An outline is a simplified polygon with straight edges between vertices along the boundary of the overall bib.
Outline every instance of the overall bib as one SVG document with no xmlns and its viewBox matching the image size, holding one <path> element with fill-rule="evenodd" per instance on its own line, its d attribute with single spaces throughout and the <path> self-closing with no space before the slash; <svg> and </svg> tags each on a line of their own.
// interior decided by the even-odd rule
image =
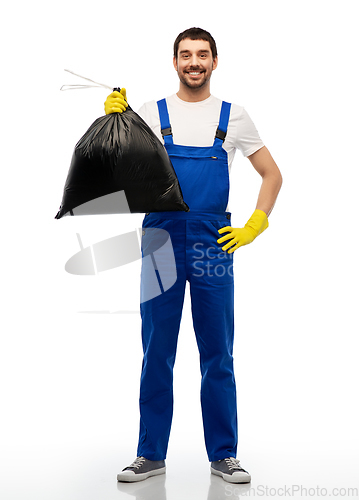
<svg viewBox="0 0 359 500">
<path fill-rule="evenodd" d="M 189 281 L 193 326 L 200 355 L 201 383 L 201 403 L 205 442 L 209 462 L 237 456 L 237 412 L 235 380 L 233 369 L 234 303 L 233 255 L 223 251 L 217 241 L 221 237 L 217 229 L 231 225 L 231 214 L 226 211 L 229 193 L 229 177 L 227 153 L 222 147 L 227 129 L 231 105 L 223 101 L 219 120 L 219 124 L 213 145 L 209 147 L 191 147 L 174 144 L 166 102 L 165 98 L 158 102 L 162 133 L 167 151 L 177 174 L 185 201 L 191 211 L 154 212 L 146 215 L 143 221 L 142 250 L 147 246 L 146 238 L 151 228 L 161 228 L 169 233 L 174 253 L 177 278 L 173 286 L 150 300 L 141 303 L 143 357 L 140 392 L 140 431 L 137 455 L 152 460 L 164 460 L 166 456 L 173 411 L 173 371 L 186 285 Z M 141 281 L 141 297 L 149 285 L 146 271 L 142 260 Z"/>
</svg>

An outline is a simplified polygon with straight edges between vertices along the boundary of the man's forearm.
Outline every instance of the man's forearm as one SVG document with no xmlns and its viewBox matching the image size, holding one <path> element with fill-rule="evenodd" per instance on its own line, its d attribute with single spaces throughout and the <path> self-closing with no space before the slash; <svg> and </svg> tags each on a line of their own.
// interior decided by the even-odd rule
<svg viewBox="0 0 359 500">
<path fill-rule="evenodd" d="M 268 217 L 273 208 L 282 184 L 282 177 L 279 171 L 276 173 L 264 175 L 262 179 L 262 183 L 257 202 L 256 208 L 265 212 Z"/>
<path fill-rule="evenodd" d="M 262 183 L 258 198 L 256 209 L 261 210 L 268 216 L 271 212 L 282 184 L 282 177 L 279 169 L 266 146 L 263 147 L 248 157 L 248 158 L 257 172 L 262 176 Z"/>
</svg>

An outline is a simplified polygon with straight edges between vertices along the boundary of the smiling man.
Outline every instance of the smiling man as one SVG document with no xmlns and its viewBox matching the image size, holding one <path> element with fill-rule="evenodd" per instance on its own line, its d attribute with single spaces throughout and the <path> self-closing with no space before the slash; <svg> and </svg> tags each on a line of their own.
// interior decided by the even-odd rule
<svg viewBox="0 0 359 500">
<path fill-rule="evenodd" d="M 211 47 L 208 48 L 209 42 L 204 44 L 202 40 L 183 39 L 179 44 L 181 47 L 174 59 L 174 66 L 178 74 L 181 84 L 180 92 L 176 95 L 184 100 L 194 98 L 193 91 L 203 89 L 206 95 L 208 94 L 208 87 L 212 72 L 217 67 L 218 61 L 216 50 L 214 56 Z M 188 87 L 193 92 L 185 92 Z"/>
<path fill-rule="evenodd" d="M 280 171 L 261 139 L 252 121 L 243 107 L 220 100 L 210 94 L 210 79 L 218 64 L 217 48 L 213 37 L 206 31 L 199 28 L 192 28 L 180 34 L 175 41 L 173 63 L 180 81 L 179 92 L 157 102 L 153 101 L 142 106 L 139 113 L 163 143 L 176 171 L 189 212 L 156 212 L 145 215 L 142 228 L 162 228 L 170 234 L 176 260 L 177 280 L 171 288 L 151 300 L 141 304 L 143 359 L 140 393 L 140 432 L 136 460 L 117 475 L 118 481 L 138 481 L 154 475 L 165 473 L 165 461 L 173 413 L 173 373 L 186 284 L 190 287 L 193 324 L 200 356 L 201 380 L 201 402 L 205 443 L 211 472 L 232 483 L 250 482 L 251 478 L 249 473 L 241 467 L 237 456 L 237 416 L 236 387 L 233 368 L 234 302 L 233 252 L 243 245 L 249 244 L 268 227 L 268 217 L 274 205 L 282 183 Z M 229 178 L 234 155 L 238 148 L 263 178 L 254 212 L 243 228 L 231 227 L 231 214 L 228 210 Z M 126 90 L 110 94 L 105 103 L 106 113 L 126 111 Z M 192 474 L 196 465 L 190 462 L 192 449 L 188 449 L 188 466 Z M 144 290 L 148 285 L 142 272 L 141 286 Z M 259 303 L 262 298 L 254 297 Z"/>
</svg>

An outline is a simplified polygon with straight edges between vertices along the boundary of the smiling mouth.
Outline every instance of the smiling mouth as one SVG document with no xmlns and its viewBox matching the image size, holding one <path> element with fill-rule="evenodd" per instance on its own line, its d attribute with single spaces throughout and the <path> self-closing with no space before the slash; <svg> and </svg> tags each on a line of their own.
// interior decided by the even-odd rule
<svg viewBox="0 0 359 500">
<path fill-rule="evenodd" d="M 189 74 L 191 76 L 199 76 L 204 72 L 200 71 L 188 71 L 187 74 Z"/>
</svg>

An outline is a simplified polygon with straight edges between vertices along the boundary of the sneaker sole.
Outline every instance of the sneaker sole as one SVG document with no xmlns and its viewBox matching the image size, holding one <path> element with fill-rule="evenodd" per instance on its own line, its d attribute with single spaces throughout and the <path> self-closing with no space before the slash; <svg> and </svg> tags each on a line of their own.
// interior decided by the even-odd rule
<svg viewBox="0 0 359 500">
<path fill-rule="evenodd" d="M 225 481 L 233 483 L 249 483 L 251 482 L 251 478 L 250 474 L 246 473 L 236 472 L 236 476 L 234 478 L 232 475 L 226 474 L 211 467 L 210 468 L 212 474 L 222 477 Z"/>
<path fill-rule="evenodd" d="M 126 475 L 119 473 L 117 476 L 117 481 L 122 482 L 135 482 L 144 480 L 152 476 L 160 475 L 161 474 L 165 474 L 166 470 L 166 467 L 158 469 L 157 469 L 150 471 L 146 473 L 138 474 L 134 474 L 136 473 Z"/>
</svg>

